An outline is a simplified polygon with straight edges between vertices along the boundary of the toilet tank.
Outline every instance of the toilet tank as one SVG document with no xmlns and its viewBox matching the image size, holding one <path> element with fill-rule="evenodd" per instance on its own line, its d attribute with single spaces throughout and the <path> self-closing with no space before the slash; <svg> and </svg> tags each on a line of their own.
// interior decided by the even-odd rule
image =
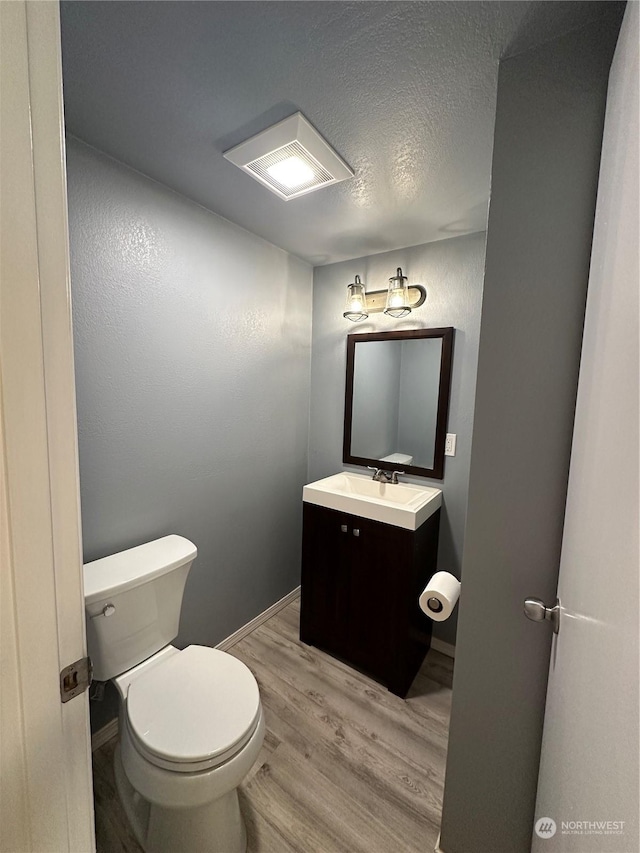
<svg viewBox="0 0 640 853">
<path fill-rule="evenodd" d="M 96 680 L 105 681 L 123 673 L 149 657 L 168 644 L 177 636 L 184 588 L 188 573 L 197 553 L 195 545 L 181 536 L 170 535 L 159 539 L 89 563 L 83 566 L 88 649 L 94 667 L 93 676 Z"/>
</svg>

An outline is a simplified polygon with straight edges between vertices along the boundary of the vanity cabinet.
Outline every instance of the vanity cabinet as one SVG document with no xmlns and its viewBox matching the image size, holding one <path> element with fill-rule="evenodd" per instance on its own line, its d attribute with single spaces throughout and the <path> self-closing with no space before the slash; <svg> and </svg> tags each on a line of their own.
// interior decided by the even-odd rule
<svg viewBox="0 0 640 853">
<path fill-rule="evenodd" d="M 367 519 L 304 502 L 300 636 L 302 641 L 320 648 L 362 670 L 381 682 L 397 695 L 405 696 L 430 646 L 432 622 L 419 608 L 418 597 L 436 569 L 440 509 L 436 511 L 415 531 Z"/>
</svg>

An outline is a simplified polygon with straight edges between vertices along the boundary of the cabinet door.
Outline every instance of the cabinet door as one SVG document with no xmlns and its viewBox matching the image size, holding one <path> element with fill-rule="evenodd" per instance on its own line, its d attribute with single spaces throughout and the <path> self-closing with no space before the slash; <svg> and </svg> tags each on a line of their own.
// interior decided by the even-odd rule
<svg viewBox="0 0 640 853">
<path fill-rule="evenodd" d="M 347 575 L 348 622 L 346 642 L 347 647 L 346 658 L 382 680 L 386 679 L 399 639 L 397 630 L 399 610 L 399 592 L 405 588 L 403 577 L 409 570 L 411 533 L 406 530 L 377 522 L 351 517 L 352 528 L 350 558 L 350 570 Z M 353 536 L 353 530 L 357 530 L 359 535 Z"/>
<path fill-rule="evenodd" d="M 348 520 L 350 516 L 335 511 L 304 503 L 303 508 L 303 548 L 302 559 L 300 636 L 303 642 L 316 645 L 341 656 L 346 656 L 347 612 L 348 604 L 346 590 L 350 559 L 351 527 Z"/>
</svg>

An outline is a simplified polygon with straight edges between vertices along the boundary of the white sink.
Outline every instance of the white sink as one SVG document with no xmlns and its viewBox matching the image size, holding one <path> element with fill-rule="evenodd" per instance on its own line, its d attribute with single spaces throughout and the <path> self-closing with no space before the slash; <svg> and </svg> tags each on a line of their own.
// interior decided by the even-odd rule
<svg viewBox="0 0 640 853">
<path fill-rule="evenodd" d="M 442 493 L 440 489 L 403 483 L 396 484 L 375 482 L 370 476 L 352 473 L 339 473 L 304 486 L 303 491 L 303 501 L 358 516 L 415 531 L 441 506 Z"/>
</svg>

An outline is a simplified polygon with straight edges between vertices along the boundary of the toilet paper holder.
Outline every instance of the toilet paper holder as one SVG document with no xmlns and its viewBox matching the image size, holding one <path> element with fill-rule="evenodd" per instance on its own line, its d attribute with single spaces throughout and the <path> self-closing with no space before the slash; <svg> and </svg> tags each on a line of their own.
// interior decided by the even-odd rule
<svg viewBox="0 0 640 853">
<path fill-rule="evenodd" d="M 450 617 L 456 605 L 460 592 L 460 581 L 450 573 L 443 570 L 434 574 L 418 598 L 418 604 L 423 613 L 436 622 L 443 621 Z"/>
</svg>

